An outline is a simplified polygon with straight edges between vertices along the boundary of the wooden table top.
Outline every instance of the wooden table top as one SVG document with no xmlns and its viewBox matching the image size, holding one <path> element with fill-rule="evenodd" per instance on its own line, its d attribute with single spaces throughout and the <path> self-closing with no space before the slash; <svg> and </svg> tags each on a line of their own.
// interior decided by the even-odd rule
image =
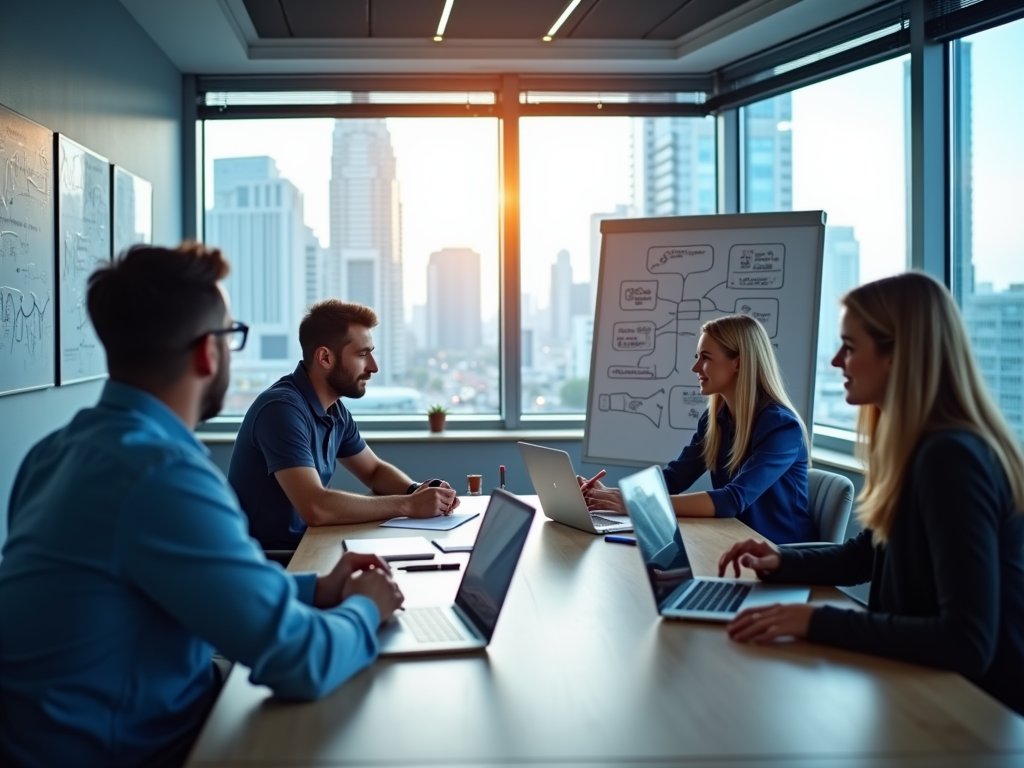
<svg viewBox="0 0 1024 768">
<path fill-rule="evenodd" d="M 615 544 L 546 519 L 539 510 L 489 649 L 473 654 L 379 660 L 319 703 L 286 703 L 275 700 L 268 688 L 250 685 L 245 667 L 235 667 L 194 748 L 188 766 L 421 766 L 584 765 L 789 766 L 1024 766 L 1024 720 L 958 675 L 806 643 L 753 647 L 730 642 L 721 625 L 659 619 L 637 548 Z M 340 556 L 342 538 L 407 535 L 464 539 L 474 537 L 479 518 L 447 533 L 389 529 L 376 524 L 308 529 L 289 570 L 327 572 Z M 713 575 L 722 550 L 753 533 L 736 520 L 681 520 L 694 572 Z M 462 572 L 396 573 L 410 606 L 452 600 Z M 838 590 L 816 588 L 811 600 L 854 607 Z M 487 497 L 463 499 L 462 511 L 484 508 Z M 468 555 L 439 555 L 436 561 L 467 561 Z"/>
</svg>

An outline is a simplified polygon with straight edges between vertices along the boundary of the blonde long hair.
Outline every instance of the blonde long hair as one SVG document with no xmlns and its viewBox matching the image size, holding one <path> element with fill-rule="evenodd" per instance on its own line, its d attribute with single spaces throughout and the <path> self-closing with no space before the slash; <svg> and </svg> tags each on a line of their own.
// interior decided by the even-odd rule
<svg viewBox="0 0 1024 768">
<path fill-rule="evenodd" d="M 1024 453 L 989 394 L 977 367 L 959 310 L 945 287 L 921 272 L 909 272 L 863 285 L 849 292 L 841 301 L 849 313 L 859 320 L 876 345 L 878 353 L 893 356 L 882 409 L 875 405 L 860 405 L 858 417 L 858 453 L 868 468 L 859 501 L 858 519 L 864 527 L 872 528 L 875 541 L 883 544 L 888 538 L 897 510 L 908 465 L 924 433 L 945 428 L 957 428 L 972 431 L 988 444 L 1008 478 L 1017 510 L 1024 509 Z"/>
<path fill-rule="evenodd" d="M 801 426 L 805 446 L 809 445 L 806 428 L 787 394 L 770 340 L 762 324 L 750 316 L 737 314 L 721 317 L 705 323 L 700 330 L 722 348 L 729 359 L 740 358 L 734 405 L 735 436 L 726 468 L 731 477 L 735 474 L 747 456 L 758 410 L 768 403 L 775 403 L 791 411 Z M 722 433 L 717 421 L 717 415 L 725 402 L 720 393 L 709 396 L 708 415 L 708 428 L 703 441 L 703 457 L 708 470 L 715 471 L 722 438 Z"/>
</svg>

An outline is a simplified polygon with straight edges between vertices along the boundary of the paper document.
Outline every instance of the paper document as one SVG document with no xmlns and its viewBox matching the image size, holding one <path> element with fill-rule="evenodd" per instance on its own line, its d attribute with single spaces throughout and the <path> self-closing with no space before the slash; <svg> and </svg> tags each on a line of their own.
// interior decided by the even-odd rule
<svg viewBox="0 0 1024 768">
<path fill-rule="evenodd" d="M 412 537 L 344 539 L 344 545 L 345 551 L 366 554 L 376 554 L 386 561 L 431 559 L 435 557 L 436 551 L 424 537 Z"/>
<path fill-rule="evenodd" d="M 453 529 L 480 515 L 475 513 L 454 513 L 450 515 L 430 518 L 419 518 L 399 517 L 383 522 L 380 527 L 433 530 L 444 531 Z"/>
</svg>

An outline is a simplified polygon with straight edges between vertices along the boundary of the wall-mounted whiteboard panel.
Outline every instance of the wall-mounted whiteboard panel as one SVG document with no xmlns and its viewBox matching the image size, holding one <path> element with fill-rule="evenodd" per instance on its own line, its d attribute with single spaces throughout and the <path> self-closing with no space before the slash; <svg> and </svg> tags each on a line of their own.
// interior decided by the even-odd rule
<svg viewBox="0 0 1024 768">
<path fill-rule="evenodd" d="M 601 222 L 602 245 L 583 458 L 586 462 L 642 466 L 665 463 L 677 457 L 690 440 L 707 405 L 691 368 L 702 323 L 727 314 L 749 314 L 763 323 L 774 346 L 791 400 L 807 424 L 812 413 L 825 213 L 816 211 L 613 220 Z"/>
<path fill-rule="evenodd" d="M 111 229 L 113 233 L 113 254 L 116 259 L 130 246 L 141 243 L 152 244 L 153 198 L 153 188 L 151 183 L 116 165 L 111 165 L 113 195 L 112 218 Z"/>
<path fill-rule="evenodd" d="M 0 258 L 0 395 L 54 385 L 55 379 L 55 346 L 56 314 L 54 266 L 53 132 L 0 106 Z"/>
<path fill-rule="evenodd" d="M 111 216 L 110 171 L 109 161 L 58 133 L 56 142 L 58 189 L 57 208 L 58 266 L 57 275 L 59 324 L 58 341 L 58 383 L 62 385 L 98 378 L 106 374 L 105 353 L 96 335 L 87 311 L 87 280 L 94 271 L 111 260 L 110 220 Z"/>
</svg>

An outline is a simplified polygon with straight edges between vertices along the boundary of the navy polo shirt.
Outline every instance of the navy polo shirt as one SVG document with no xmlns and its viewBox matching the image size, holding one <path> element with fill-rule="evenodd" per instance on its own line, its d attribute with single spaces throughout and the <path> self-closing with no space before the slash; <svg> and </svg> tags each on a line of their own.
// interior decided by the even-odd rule
<svg viewBox="0 0 1024 768">
<path fill-rule="evenodd" d="M 259 396 L 247 411 L 238 434 L 230 462 L 228 478 L 249 521 L 250 533 L 266 549 L 295 549 L 307 527 L 273 475 L 279 470 L 300 467 L 315 467 L 324 487 L 329 486 L 338 459 L 356 455 L 366 447 L 352 416 L 339 399 L 326 410 L 320 402 L 301 361 L 293 373 L 283 377 Z"/>
<path fill-rule="evenodd" d="M 792 411 L 775 403 L 767 403 L 756 415 L 747 457 L 731 478 L 726 468 L 735 437 L 735 424 L 724 406 L 717 416 L 722 435 L 715 471 L 710 473 L 713 489 L 709 494 L 714 504 L 716 517 L 734 517 L 777 544 L 816 541 L 818 536 L 808 509 L 808 455 L 800 423 Z M 671 494 L 683 493 L 707 471 L 702 452 L 702 443 L 708 427 L 709 414 L 706 410 L 699 419 L 697 431 L 679 456 L 664 469 L 666 484 Z"/>
</svg>

